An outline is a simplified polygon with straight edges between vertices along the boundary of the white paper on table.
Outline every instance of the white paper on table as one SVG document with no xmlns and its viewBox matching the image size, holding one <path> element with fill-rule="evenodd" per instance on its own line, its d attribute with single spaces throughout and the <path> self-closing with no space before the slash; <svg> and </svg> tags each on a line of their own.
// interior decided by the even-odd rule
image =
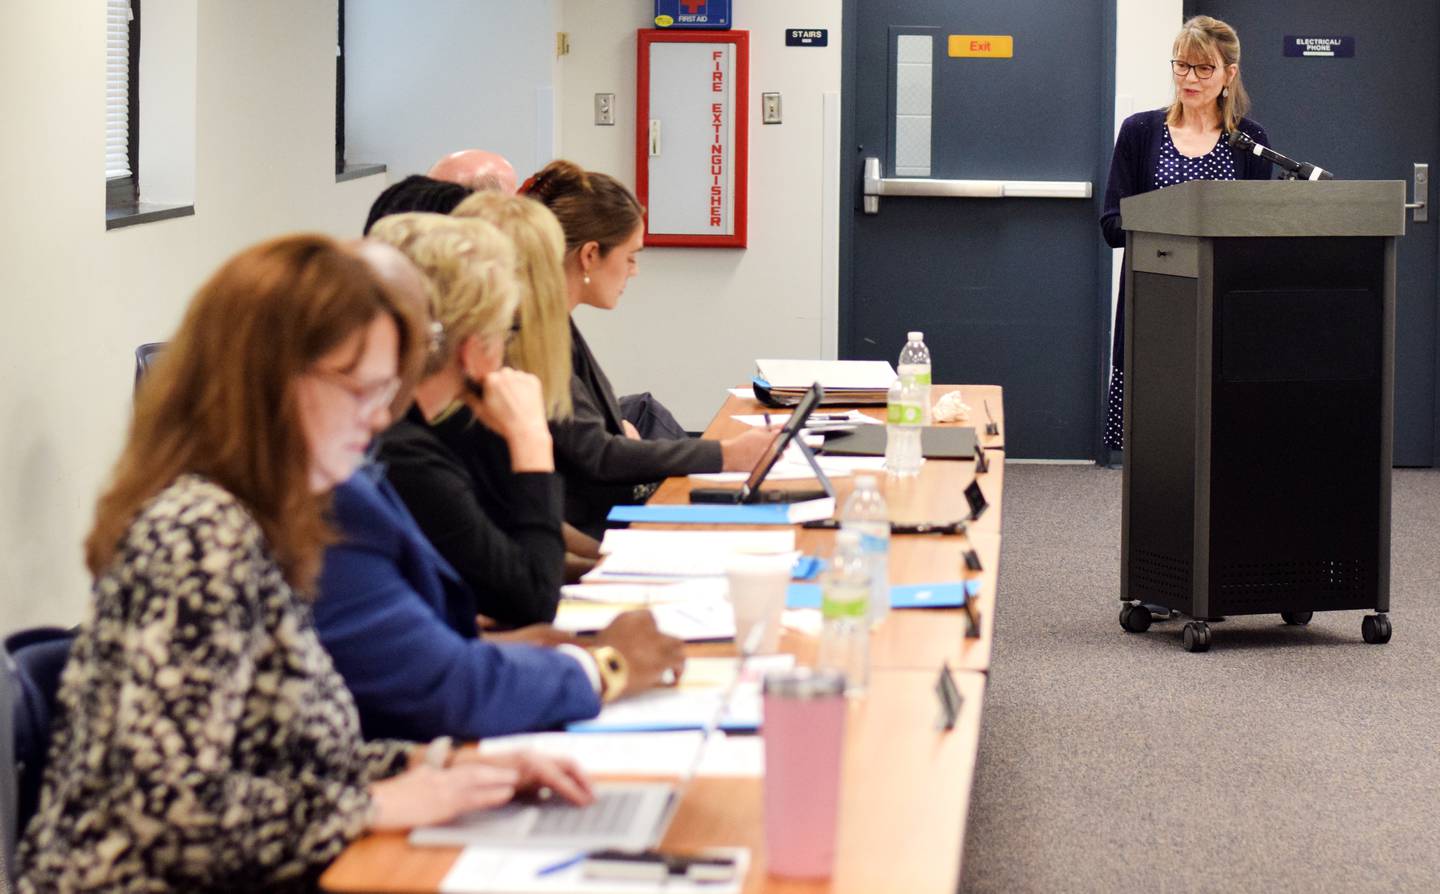
<svg viewBox="0 0 1440 894">
<path fill-rule="evenodd" d="M 599 775 L 652 775 L 681 777 L 689 771 L 701 738 L 701 730 L 631 733 L 575 733 L 553 732 L 514 735 L 483 740 L 479 748 L 486 756 L 528 750 L 551 756 L 573 758 L 587 773 Z M 698 776 L 758 777 L 763 775 L 763 743 L 759 737 L 751 735 L 729 736 L 717 730 L 708 741 L 697 772 Z"/>
<path fill-rule="evenodd" d="M 678 686 L 671 688 L 657 688 L 605 705 L 597 717 L 579 724 L 589 732 L 600 733 L 608 730 L 629 732 L 683 728 L 703 729 L 712 720 L 739 667 L 739 658 L 692 658 L 687 661 L 685 671 Z M 794 666 L 794 656 L 789 654 L 753 656 L 746 667 L 744 676 L 735 688 L 721 724 L 749 728 L 759 727 L 762 717 L 761 682 L 766 671 L 788 669 Z"/>
<path fill-rule="evenodd" d="M 734 639 L 735 634 L 734 609 L 724 598 L 701 601 L 654 604 L 649 606 L 657 627 L 661 633 L 690 642 Z M 565 600 L 558 607 L 553 626 L 560 630 L 573 633 L 597 632 L 607 626 L 621 613 L 644 605 L 619 605 Z"/>
<path fill-rule="evenodd" d="M 672 602 L 684 602 L 723 599 L 727 596 L 728 587 L 725 581 L 718 578 L 701 578 L 672 583 L 658 583 L 648 579 L 641 583 L 584 583 L 561 586 L 561 598 L 584 602 L 615 605 L 640 606 Z"/>
<path fill-rule="evenodd" d="M 728 567 L 737 557 L 738 553 L 715 550 L 653 552 L 627 549 L 607 556 L 597 567 L 582 577 L 583 581 L 589 582 L 600 578 L 620 576 L 655 576 L 675 578 L 712 577 L 725 576 Z M 787 559 L 792 566 L 801 554 L 797 550 L 774 555 L 776 563 Z"/>
<path fill-rule="evenodd" d="M 632 550 L 647 551 L 682 551 L 691 552 L 716 551 L 754 553 L 782 553 L 794 550 L 795 532 L 791 529 L 768 531 L 661 531 L 642 529 L 609 529 L 605 533 L 600 546 L 602 555 Z"/>
<path fill-rule="evenodd" d="M 470 844 L 463 850 L 439 886 L 441 894 L 529 894 L 631 894 L 648 891 L 662 891 L 673 894 L 733 894 L 741 890 L 749 868 L 749 850 L 745 848 L 709 848 L 704 853 L 732 857 L 736 863 L 736 875 L 728 882 L 696 882 L 686 878 L 669 878 L 662 884 L 649 885 L 633 880 L 597 880 L 585 878 L 583 863 L 577 863 L 557 872 L 540 875 L 541 870 L 574 857 L 576 849 L 528 848 L 498 848 Z"/>
<path fill-rule="evenodd" d="M 849 424 L 883 424 L 882 421 L 857 410 L 840 412 L 824 412 L 812 414 L 807 423 L 814 423 L 816 427 Z M 768 423 L 764 414 L 744 414 L 732 415 L 732 419 L 750 427 L 760 427 L 769 424 L 781 423 L 788 419 L 791 413 L 770 413 Z"/>
<path fill-rule="evenodd" d="M 887 391 L 896 376 L 895 368 L 887 361 L 833 360 L 820 360 L 777 358 L 764 358 L 755 360 L 758 374 L 774 388 L 807 387 L 818 380 L 826 390 L 870 390 Z"/>
<path fill-rule="evenodd" d="M 753 387 L 748 388 L 733 388 L 727 389 L 730 395 L 739 398 L 746 399 L 744 398 L 755 399 Z"/>
</svg>

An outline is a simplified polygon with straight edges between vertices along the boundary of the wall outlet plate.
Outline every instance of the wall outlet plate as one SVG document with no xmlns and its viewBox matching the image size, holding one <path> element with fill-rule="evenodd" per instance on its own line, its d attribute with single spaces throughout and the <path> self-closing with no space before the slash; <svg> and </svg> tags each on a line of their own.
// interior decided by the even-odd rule
<svg viewBox="0 0 1440 894">
<path fill-rule="evenodd" d="M 762 93 L 762 118 L 763 124 L 782 124 L 781 103 L 781 94 L 777 92 Z"/>
<path fill-rule="evenodd" d="M 615 122 L 614 116 L 615 108 L 615 93 L 595 93 L 594 98 L 594 123 L 598 126 L 613 126 Z"/>
</svg>

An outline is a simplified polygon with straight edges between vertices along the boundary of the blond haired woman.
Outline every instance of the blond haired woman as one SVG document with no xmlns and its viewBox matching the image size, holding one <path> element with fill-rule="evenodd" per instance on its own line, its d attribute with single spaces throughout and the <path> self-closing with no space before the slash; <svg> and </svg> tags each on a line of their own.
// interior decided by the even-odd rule
<svg viewBox="0 0 1440 894">
<path fill-rule="evenodd" d="M 322 638 L 355 697 L 366 735 L 422 739 L 443 736 L 474 738 L 545 728 L 596 714 L 601 701 L 654 686 L 667 669 L 677 676 L 683 669 L 683 644 L 657 633 L 649 613 L 627 614 L 600 634 L 590 651 L 568 642 L 551 649 L 520 643 L 492 643 L 477 638 L 475 592 L 429 542 L 385 478 L 398 470 L 389 464 L 355 474 L 336 490 L 335 518 L 345 537 L 327 550 L 315 618 Z M 511 241 L 487 222 L 428 214 L 399 214 L 381 219 L 371 234 L 398 247 L 419 268 L 428 285 L 432 329 L 425 374 L 415 389 L 416 405 L 400 423 L 405 447 L 401 464 L 432 478 L 431 497 L 457 515 L 475 515 L 473 485 L 462 463 L 431 430 L 432 424 L 463 400 L 484 424 L 505 435 L 512 459 L 520 473 L 553 478 L 553 461 L 539 380 L 531 374 L 501 367 L 518 302 L 515 253 Z M 533 523 L 558 542 L 558 521 L 537 516 Z M 477 567 L 470 579 L 484 587 L 486 569 Z M 552 489 L 550 513 L 559 499 Z"/>
<path fill-rule="evenodd" d="M 493 386 L 468 402 L 453 400 L 448 382 L 432 377 L 420 388 L 418 403 L 378 439 L 379 458 L 387 465 L 387 477 L 429 540 L 476 595 L 475 611 L 489 627 L 516 628 L 553 621 L 565 572 L 567 551 L 582 547 L 598 554 L 598 543 L 571 529 L 568 537 L 562 518 L 562 483 L 555 473 L 547 418 L 561 418 L 570 412 L 568 319 L 561 265 L 563 238 L 557 221 L 542 205 L 526 199 L 486 192 L 469 197 L 454 215 L 489 220 L 515 245 L 519 302 L 504 357 L 517 370 L 533 373 L 540 383 L 541 400 L 515 403 L 509 390 L 528 387 L 530 380 L 509 370 L 498 373 Z M 376 238 L 403 239 L 432 220 L 416 218 L 383 226 Z M 572 537 L 589 543 L 572 547 Z"/>
<path fill-rule="evenodd" d="M 402 741 L 362 741 L 354 703 L 316 637 L 308 605 L 326 540 L 331 489 L 351 474 L 422 346 L 421 325 L 413 310 L 378 281 L 364 261 L 324 236 L 290 236 L 249 248 L 224 265 L 197 293 L 173 341 L 139 392 L 132 429 L 86 543 L 86 560 L 95 578 L 91 616 L 82 624 L 63 674 L 39 810 L 28 825 L 18 853 L 18 891 L 309 891 L 322 868 L 362 831 L 436 822 L 508 800 L 517 788 L 554 785 L 579 801 L 589 792 L 572 766 L 532 758 L 506 768 L 469 763 L 444 769 L 418 761 L 417 750 Z"/>
</svg>

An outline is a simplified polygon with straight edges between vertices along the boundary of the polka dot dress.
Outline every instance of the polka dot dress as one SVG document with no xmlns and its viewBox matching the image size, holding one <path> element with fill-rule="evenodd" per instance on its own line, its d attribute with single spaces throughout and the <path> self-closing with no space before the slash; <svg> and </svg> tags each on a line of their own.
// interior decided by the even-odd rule
<svg viewBox="0 0 1440 894">
<path fill-rule="evenodd" d="M 1203 156 L 1189 157 L 1182 155 L 1174 145 L 1168 126 L 1166 125 L 1153 180 L 1153 189 L 1159 189 L 1193 180 L 1236 180 L 1235 152 L 1228 147 L 1223 133 L 1213 148 Z M 1108 407 L 1104 438 L 1105 446 L 1115 450 L 1123 449 L 1123 370 L 1112 369 L 1108 398 Z"/>
</svg>

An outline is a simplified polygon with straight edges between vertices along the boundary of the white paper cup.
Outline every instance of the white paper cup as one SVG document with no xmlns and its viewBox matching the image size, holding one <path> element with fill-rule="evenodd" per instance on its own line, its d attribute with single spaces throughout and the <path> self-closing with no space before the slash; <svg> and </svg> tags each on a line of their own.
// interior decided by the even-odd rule
<svg viewBox="0 0 1440 894">
<path fill-rule="evenodd" d="M 793 557 L 789 555 L 741 555 L 732 560 L 727 567 L 730 601 L 734 609 L 737 647 L 743 648 L 756 625 L 763 624 L 765 629 L 755 650 L 761 654 L 772 654 L 778 651 L 787 590 L 791 577 Z"/>
</svg>

